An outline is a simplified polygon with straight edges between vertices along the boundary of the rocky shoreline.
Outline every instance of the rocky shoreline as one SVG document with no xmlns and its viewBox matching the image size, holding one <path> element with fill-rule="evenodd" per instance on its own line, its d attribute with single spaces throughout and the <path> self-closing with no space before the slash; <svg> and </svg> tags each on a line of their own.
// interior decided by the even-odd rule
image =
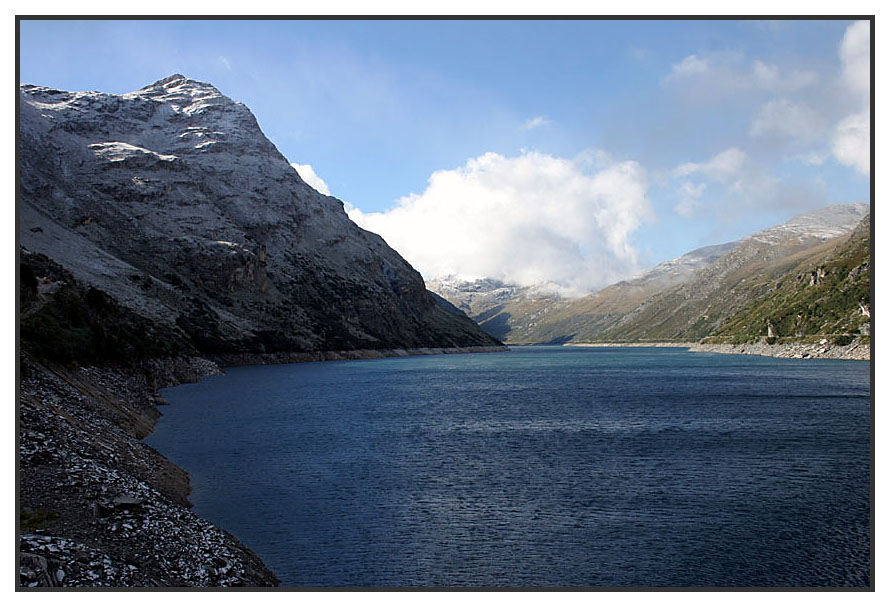
<svg viewBox="0 0 890 607">
<path fill-rule="evenodd" d="M 428 348 L 392 349 L 367 349 L 311 352 L 255 353 L 228 354 L 209 357 L 215 363 L 222 367 L 273 364 L 282 364 L 345 360 L 356 360 L 427 355 L 500 352 L 509 351 L 509 346 L 469 346 L 467 347 Z"/>
<path fill-rule="evenodd" d="M 757 355 L 781 358 L 795 358 L 799 359 L 816 358 L 854 360 L 871 360 L 871 345 L 857 340 L 843 346 L 830 343 L 823 339 L 821 343 L 800 343 L 768 344 L 763 342 L 744 344 L 706 343 L 694 342 L 632 342 L 574 343 L 567 343 L 566 346 L 587 347 L 682 347 L 694 352 L 709 352 L 713 353 Z"/>
<path fill-rule="evenodd" d="M 222 373 L 220 366 L 379 358 L 397 356 L 506 351 L 504 346 L 477 347 L 339 351 L 335 352 L 230 355 L 213 360 L 191 357 L 146 360 L 134 366 L 68 367 L 39 364 L 22 357 L 20 372 L 19 435 L 19 582 L 22 587 L 138 587 L 277 586 L 278 580 L 257 556 L 232 535 L 202 519 L 190 511 L 188 474 L 141 440 L 152 431 L 161 414 L 156 406 L 166 404 L 157 392 L 160 388 L 199 380 L 202 376 Z"/>
<path fill-rule="evenodd" d="M 843 346 L 827 343 L 806 344 L 800 343 L 776 344 L 757 343 L 749 344 L 693 344 L 689 351 L 731 354 L 741 354 L 767 356 L 779 358 L 792 358 L 801 359 L 814 358 L 856 360 L 871 360 L 871 344 L 864 344 L 858 341 Z"/>
<path fill-rule="evenodd" d="M 278 580 L 256 555 L 231 535 L 192 513 L 187 497 L 190 489 L 188 474 L 142 441 L 159 417 L 157 388 L 198 379 L 202 375 L 220 372 L 216 365 L 199 357 L 148 361 L 133 367 L 56 367 L 23 360 L 21 365 L 19 417 L 19 582 L 22 587 L 92 586 L 101 587 L 277 586 Z"/>
<path fill-rule="evenodd" d="M 582 347 L 678 347 L 691 348 L 699 345 L 698 342 L 596 342 L 592 343 L 566 343 L 565 346 Z"/>
</svg>

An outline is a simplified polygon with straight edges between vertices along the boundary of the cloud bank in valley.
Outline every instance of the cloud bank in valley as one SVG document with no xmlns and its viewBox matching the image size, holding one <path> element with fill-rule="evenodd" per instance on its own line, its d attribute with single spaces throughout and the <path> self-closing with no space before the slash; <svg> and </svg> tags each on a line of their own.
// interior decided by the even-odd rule
<svg viewBox="0 0 890 607">
<path fill-rule="evenodd" d="M 583 155 L 576 159 L 566 159 L 535 152 L 525 152 L 515 158 L 489 153 L 473 158 L 457 169 L 437 171 L 430 178 L 425 192 L 403 197 L 393 209 L 379 213 L 366 213 L 347 204 L 348 215 L 363 228 L 378 233 L 425 276 L 457 275 L 467 279 L 488 277 L 523 286 L 554 282 L 562 293 L 569 295 L 587 292 L 625 278 L 639 270 L 637 252 L 629 239 L 633 232 L 654 213 L 647 197 L 647 175 L 636 161 L 607 162 L 604 155 Z"/>
</svg>

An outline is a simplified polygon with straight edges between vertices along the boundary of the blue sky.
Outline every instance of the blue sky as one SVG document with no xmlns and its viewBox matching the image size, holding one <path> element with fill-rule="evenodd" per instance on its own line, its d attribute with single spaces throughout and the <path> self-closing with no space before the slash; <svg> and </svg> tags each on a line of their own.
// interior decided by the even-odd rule
<svg viewBox="0 0 890 607">
<path fill-rule="evenodd" d="M 870 201 L 867 147 L 868 84 L 862 76 L 869 29 L 844 21 L 100 21 L 25 21 L 21 22 L 20 81 L 71 90 L 133 91 L 175 72 L 210 83 L 252 109 L 264 131 L 290 162 L 310 166 L 361 225 L 379 232 L 425 274 L 490 275 L 515 282 L 553 281 L 570 288 L 589 290 L 700 246 L 731 240 L 825 204 Z"/>
</svg>

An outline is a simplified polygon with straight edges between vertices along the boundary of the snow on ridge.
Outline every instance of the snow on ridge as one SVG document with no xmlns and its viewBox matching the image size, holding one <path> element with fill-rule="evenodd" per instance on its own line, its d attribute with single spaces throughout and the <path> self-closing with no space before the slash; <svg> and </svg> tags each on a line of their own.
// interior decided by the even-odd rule
<svg viewBox="0 0 890 607">
<path fill-rule="evenodd" d="M 853 230 L 858 224 L 869 212 L 869 205 L 861 203 L 831 205 L 794 216 L 785 223 L 758 232 L 745 239 L 764 243 L 773 243 L 780 239 L 791 237 L 806 238 L 819 238 L 826 240 L 841 236 Z"/>
</svg>

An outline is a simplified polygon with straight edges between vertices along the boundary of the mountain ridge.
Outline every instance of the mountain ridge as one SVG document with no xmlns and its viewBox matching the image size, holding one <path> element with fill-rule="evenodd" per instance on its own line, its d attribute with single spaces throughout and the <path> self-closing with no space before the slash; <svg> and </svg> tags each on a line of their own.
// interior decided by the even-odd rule
<svg viewBox="0 0 890 607">
<path fill-rule="evenodd" d="M 497 298 L 490 297 L 483 287 L 489 284 L 484 278 L 472 284 L 452 281 L 429 281 L 432 288 L 468 313 L 486 330 L 509 343 L 524 343 L 696 341 L 714 332 L 723 318 L 743 307 L 750 294 L 744 287 L 745 282 L 774 278 L 808 257 L 806 251 L 815 254 L 821 245 L 827 252 L 833 245 L 826 245 L 848 235 L 866 215 L 869 207 L 862 203 L 831 205 L 796 215 L 781 224 L 767 228 L 733 242 L 700 248 L 658 265 L 637 277 L 608 286 L 593 294 L 581 298 L 540 297 L 536 300 L 522 296 L 535 289 L 497 283 Z"/>
</svg>

